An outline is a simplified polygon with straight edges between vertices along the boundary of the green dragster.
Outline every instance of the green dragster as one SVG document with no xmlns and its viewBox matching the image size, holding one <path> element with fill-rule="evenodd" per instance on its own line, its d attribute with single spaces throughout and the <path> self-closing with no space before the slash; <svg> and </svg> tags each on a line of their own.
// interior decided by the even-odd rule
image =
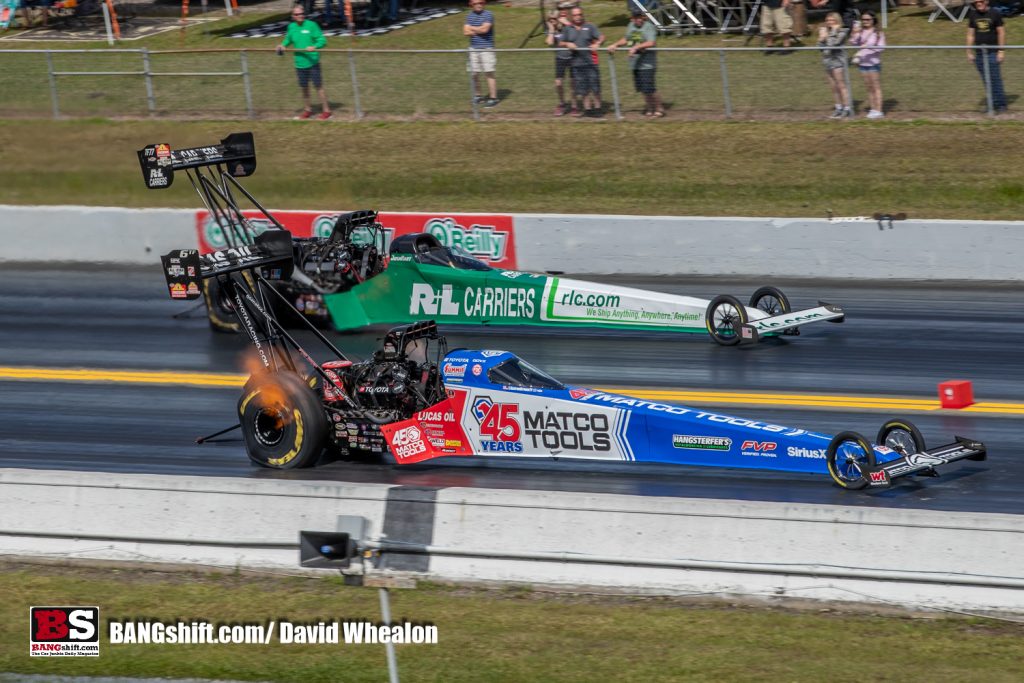
<svg viewBox="0 0 1024 683">
<path fill-rule="evenodd" d="M 382 272 L 342 292 L 324 295 L 324 301 L 336 329 L 349 330 L 376 324 L 395 324 L 432 319 L 440 324 L 527 325 L 553 327 L 589 327 L 710 334 L 716 342 L 726 345 L 756 341 L 762 336 L 797 332 L 800 325 L 821 321 L 841 322 L 845 315 L 840 307 L 821 302 L 814 308 L 793 312 L 786 297 L 775 287 L 761 287 L 751 298 L 748 307 L 726 294 L 710 300 L 524 272 L 495 269 L 460 250 L 444 246 L 430 233 L 404 235 L 391 242 L 389 265 Z"/>
</svg>

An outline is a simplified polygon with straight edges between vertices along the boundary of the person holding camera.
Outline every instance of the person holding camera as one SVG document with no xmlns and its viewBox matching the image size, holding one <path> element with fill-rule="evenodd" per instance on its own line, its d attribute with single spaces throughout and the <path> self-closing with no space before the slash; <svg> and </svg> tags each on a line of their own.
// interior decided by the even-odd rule
<svg viewBox="0 0 1024 683">
<path fill-rule="evenodd" d="M 827 79 L 831 88 L 834 100 L 834 110 L 830 118 L 835 119 L 848 118 L 852 116 L 850 93 L 846 86 L 847 72 L 847 58 L 843 46 L 847 40 L 849 32 L 843 25 L 841 15 L 836 12 L 831 12 L 826 17 L 825 24 L 818 29 L 818 40 L 817 45 L 822 48 L 823 62 Z"/>
<path fill-rule="evenodd" d="M 554 116 L 563 116 L 568 113 L 575 113 L 575 108 L 566 101 L 564 90 L 564 81 L 567 73 L 569 75 L 573 56 L 571 51 L 563 47 L 557 50 L 555 54 L 555 76 L 554 85 L 556 94 L 558 98 L 558 104 L 554 112 Z M 564 36 L 564 28 L 570 24 L 569 9 L 575 5 L 571 3 L 559 3 L 557 9 L 553 11 L 547 16 L 545 42 L 550 48 L 559 46 Z"/>
<path fill-rule="evenodd" d="M 655 83 L 657 53 L 649 50 L 656 45 L 657 29 L 639 8 L 633 10 L 631 22 L 627 27 L 625 36 L 607 47 L 608 53 L 614 53 L 618 47 L 627 46 L 631 70 L 633 71 L 635 89 L 645 97 L 644 116 L 658 118 L 666 116 Z"/>
<path fill-rule="evenodd" d="M 884 33 L 877 27 L 877 18 L 874 12 L 865 10 L 861 15 L 860 20 L 854 23 L 850 40 L 850 44 L 861 48 L 852 59 L 853 64 L 857 66 L 864 80 L 868 98 L 869 110 L 865 118 L 872 119 L 884 118 L 882 94 L 880 82 L 881 64 L 881 53 L 886 44 Z"/>
</svg>

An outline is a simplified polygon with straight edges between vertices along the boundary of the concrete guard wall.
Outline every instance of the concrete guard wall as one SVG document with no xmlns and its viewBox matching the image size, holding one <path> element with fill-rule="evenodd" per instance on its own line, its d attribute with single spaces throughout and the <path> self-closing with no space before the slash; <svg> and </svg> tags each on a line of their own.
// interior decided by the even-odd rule
<svg viewBox="0 0 1024 683">
<path fill-rule="evenodd" d="M 937 220 L 906 220 L 881 229 L 875 220 L 831 221 L 807 218 L 653 217 L 584 215 L 514 214 L 519 268 L 529 271 L 606 274 L 763 276 L 793 278 L 1020 281 L 1024 276 L 1017 255 L 1024 253 L 1024 222 Z M 156 264 L 159 254 L 196 245 L 194 210 L 182 209 L 130 209 L 71 206 L 29 207 L 0 205 L 0 262 L 106 262 L 136 265 Z"/>
<path fill-rule="evenodd" d="M 299 530 L 334 531 L 337 515 L 358 515 L 369 519 L 369 538 L 427 550 L 429 555 L 385 552 L 386 561 L 374 571 L 418 570 L 418 576 L 441 579 L 595 587 L 644 592 L 777 596 L 952 608 L 1024 611 L 1024 516 L 740 501 L 460 488 L 423 489 L 378 484 L 94 473 L 0 469 L 0 554 L 122 560 L 297 570 Z"/>
</svg>

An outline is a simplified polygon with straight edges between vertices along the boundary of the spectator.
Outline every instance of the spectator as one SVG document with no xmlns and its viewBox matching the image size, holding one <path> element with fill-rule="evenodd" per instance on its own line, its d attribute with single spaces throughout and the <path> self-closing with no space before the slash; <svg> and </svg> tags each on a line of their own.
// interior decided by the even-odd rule
<svg viewBox="0 0 1024 683">
<path fill-rule="evenodd" d="M 51 0 L 21 0 L 21 6 L 23 10 L 23 16 L 25 23 L 25 28 L 32 28 L 32 20 L 29 11 L 29 7 L 36 7 L 40 8 L 41 24 L 44 28 L 48 26 L 48 21 L 49 11 L 51 4 Z M 15 9 L 18 6 L 14 5 Z"/>
<path fill-rule="evenodd" d="M 790 4 L 789 8 L 792 21 L 792 25 L 791 34 L 799 38 L 806 36 L 808 33 L 806 0 L 790 0 Z"/>
<path fill-rule="evenodd" d="M 570 70 L 573 55 L 568 49 L 560 48 L 555 52 L 555 77 L 554 86 L 559 103 L 554 112 L 554 116 L 563 116 L 567 113 L 575 113 L 576 109 L 566 101 L 564 91 L 564 82 L 565 76 Z M 559 3 L 558 8 L 551 13 L 547 20 L 547 28 L 545 42 L 548 46 L 554 47 L 559 45 L 564 38 L 564 28 L 570 24 L 569 10 L 573 5 L 569 3 Z"/>
<path fill-rule="evenodd" d="M 1001 74 L 1001 65 L 1004 60 L 1005 28 L 1002 16 L 998 11 L 990 8 L 987 0 L 974 0 L 972 9 L 969 14 L 967 37 L 967 59 L 974 63 L 986 87 L 991 84 L 992 105 L 997 113 L 1007 112 L 1007 104 Z M 989 46 L 988 49 L 976 49 L 981 46 Z M 986 65 L 988 73 L 986 82 Z"/>
<path fill-rule="evenodd" d="M 877 27 L 877 18 L 874 12 L 865 10 L 862 14 L 860 21 L 854 23 L 850 44 L 862 47 L 855 55 L 852 61 L 857 66 L 863 77 L 868 96 L 869 110 L 866 117 L 870 119 L 884 118 L 882 92 L 880 83 L 881 63 L 881 53 L 886 44 L 884 33 Z"/>
<path fill-rule="evenodd" d="M 655 85 L 656 67 L 656 52 L 649 50 L 656 46 L 657 30 L 640 9 L 633 10 L 631 23 L 627 27 L 625 36 L 608 47 L 609 53 L 614 53 L 618 47 L 628 46 L 628 53 L 636 91 L 644 95 L 645 101 L 644 115 L 650 117 L 664 117 L 665 113 Z"/>
<path fill-rule="evenodd" d="M 597 50 L 605 39 L 595 25 L 584 20 L 583 10 L 576 6 L 570 13 L 571 24 L 565 28 L 560 46 L 568 49 L 573 53 L 572 68 L 573 89 L 576 101 L 577 111 L 574 116 L 588 115 L 593 116 L 601 116 L 601 97 Z"/>
<path fill-rule="evenodd" d="M 847 59 L 846 54 L 842 47 L 847 41 L 848 31 L 842 24 L 842 18 L 838 12 L 830 12 L 826 18 L 825 24 L 818 29 L 818 46 L 822 48 L 823 61 L 827 79 L 830 85 L 835 103 L 833 114 L 829 117 L 835 119 L 851 117 L 850 95 L 846 86 L 847 70 Z"/>
<path fill-rule="evenodd" d="M 780 53 L 786 55 L 791 44 L 791 39 L 793 22 L 788 12 L 790 0 L 764 0 L 761 10 L 760 23 L 760 30 L 765 42 L 766 54 L 771 54 L 777 52 L 773 49 L 775 34 L 781 34 L 785 52 Z"/>
<path fill-rule="evenodd" d="M 839 13 L 841 20 L 841 25 L 849 29 L 858 15 L 857 9 L 853 6 L 853 0 L 810 0 L 811 7 L 816 10 Z"/>
<path fill-rule="evenodd" d="M 303 112 L 296 118 L 303 120 L 312 118 L 312 106 L 310 98 L 309 86 L 311 82 L 317 90 L 322 109 L 317 118 L 321 120 L 329 119 L 332 114 L 323 88 L 319 49 L 326 47 L 326 40 L 318 24 L 306 18 L 305 11 L 301 5 L 294 5 L 291 15 L 292 20 L 288 25 L 284 40 L 277 48 L 278 55 L 283 54 L 286 47 L 293 46 L 295 51 L 294 56 L 294 64 L 303 98 L 304 106 Z"/>
<path fill-rule="evenodd" d="M 486 0 L 469 0 L 472 11 L 468 13 L 463 29 L 464 35 L 470 38 L 468 70 L 472 73 L 475 101 L 489 108 L 498 105 L 495 73 L 496 67 L 496 56 L 494 50 L 494 15 L 485 8 Z M 479 76 L 482 72 L 486 78 L 489 96 L 485 99 L 480 93 Z"/>
</svg>

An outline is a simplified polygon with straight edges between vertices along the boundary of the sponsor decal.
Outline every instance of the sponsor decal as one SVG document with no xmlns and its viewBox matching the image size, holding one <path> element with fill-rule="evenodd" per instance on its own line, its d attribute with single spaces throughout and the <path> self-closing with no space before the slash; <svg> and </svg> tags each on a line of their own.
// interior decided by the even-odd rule
<svg viewBox="0 0 1024 683">
<path fill-rule="evenodd" d="M 554 412 L 553 411 L 524 411 L 524 432 L 532 441 L 532 447 L 536 449 L 542 448 L 552 451 L 589 451 L 606 452 L 611 450 L 610 422 L 607 415 L 600 413 L 561 411 Z"/>
<path fill-rule="evenodd" d="M 474 364 L 472 367 L 472 374 L 475 376 L 480 376 L 482 372 L 482 366 L 478 364 Z"/>
<path fill-rule="evenodd" d="M 401 459 L 410 457 L 426 451 L 426 447 L 421 430 L 415 426 L 409 426 L 396 431 L 392 440 L 392 445 L 396 458 Z"/>
<path fill-rule="evenodd" d="M 187 298 L 186 288 L 183 284 L 179 283 L 174 283 L 170 285 L 170 294 L 171 298 Z"/>
<path fill-rule="evenodd" d="M 158 187 L 167 186 L 168 180 L 161 169 L 150 169 L 149 180 L 148 185 L 151 187 Z"/>
<path fill-rule="evenodd" d="M 55 656 L 99 656 L 99 608 L 76 606 L 51 607 L 33 606 L 30 610 L 29 630 L 30 656 L 50 657 Z"/>
<path fill-rule="evenodd" d="M 185 270 L 182 266 L 178 265 L 173 265 L 167 268 L 167 274 L 172 277 L 180 277 L 185 274 Z"/>
<path fill-rule="evenodd" d="M 483 350 L 479 353 L 486 358 L 491 358 L 500 356 L 505 354 L 505 351 L 497 350 Z"/>
<path fill-rule="evenodd" d="M 615 308 L 619 307 L 621 300 L 621 296 L 610 294 L 603 294 L 588 292 L 578 292 L 574 290 L 569 290 L 561 293 L 559 303 L 564 306 L 593 306 Z"/>
<path fill-rule="evenodd" d="M 769 330 L 780 327 L 784 327 L 793 325 L 797 323 L 808 322 L 825 317 L 820 313 L 807 313 L 809 314 L 792 316 L 773 322 L 765 322 L 765 320 L 759 320 L 748 323 L 759 330 Z"/>
<path fill-rule="evenodd" d="M 946 462 L 944 459 L 924 453 L 917 453 L 906 456 L 906 461 L 913 466 L 931 466 L 945 464 Z"/>
<path fill-rule="evenodd" d="M 886 474 L 884 470 L 878 470 L 876 471 L 870 471 L 869 476 L 871 482 L 887 482 Z"/>
<path fill-rule="evenodd" d="M 485 452 L 498 452 L 519 453 L 523 451 L 522 440 L 522 426 L 516 416 L 519 412 L 519 403 L 494 403 L 490 397 L 482 396 L 474 400 L 472 412 L 479 425 L 479 431 L 482 437 L 481 442 L 481 450 Z"/>
<path fill-rule="evenodd" d="M 429 283 L 415 282 L 412 286 L 409 313 L 413 315 L 438 315 L 488 318 L 495 317 L 518 318 L 533 318 L 535 311 L 536 290 L 531 288 L 491 286 L 477 287 L 468 287 L 462 294 L 461 301 L 457 300 L 453 285 L 443 284 L 438 292 Z"/>
<path fill-rule="evenodd" d="M 155 146 L 155 155 L 157 159 L 162 159 L 169 158 L 171 155 L 170 145 L 166 144 L 159 144 Z"/>
<path fill-rule="evenodd" d="M 191 266 L 187 266 L 187 275 L 190 277 L 195 277 L 196 273 L 195 272 L 195 267 Z"/>
<path fill-rule="evenodd" d="M 698 308 L 686 298 L 663 294 L 649 293 L 638 290 L 560 278 L 552 278 L 546 283 L 541 314 L 543 320 L 560 321 L 587 321 L 611 324 L 693 328 L 701 326 L 703 321 L 703 307 Z"/>
<path fill-rule="evenodd" d="M 892 454 L 896 452 L 892 449 L 884 445 L 875 446 L 875 450 L 879 453 L 886 454 Z"/>
<path fill-rule="evenodd" d="M 443 372 L 445 379 L 460 378 L 464 377 L 467 365 L 446 362 L 443 365 Z"/>
<path fill-rule="evenodd" d="M 776 450 L 778 446 L 777 442 L 746 440 L 741 444 L 741 455 L 747 456 L 764 457 L 776 457 Z"/>
<path fill-rule="evenodd" d="M 392 239 L 402 235 L 425 232 L 435 235 L 444 246 L 459 247 L 495 267 L 516 270 L 513 219 L 507 215 L 490 215 L 470 216 L 458 214 L 401 214 L 379 213 L 378 220 L 383 226 L 384 243 L 382 247 L 384 253 L 388 252 Z M 331 234 L 339 214 L 311 211 L 280 211 L 273 214 L 283 226 L 296 237 L 326 237 Z M 196 213 L 196 229 L 201 251 L 206 252 L 226 246 L 220 228 L 204 209 Z M 270 227 L 259 211 L 247 210 L 242 213 L 257 234 Z M 353 231 L 352 239 L 357 243 L 370 243 L 372 234 L 361 225 Z M 396 255 L 394 261 L 409 261 L 411 257 Z"/>
<path fill-rule="evenodd" d="M 673 434 L 672 439 L 673 447 L 679 449 L 711 450 L 716 451 L 726 451 L 730 450 L 732 443 L 732 439 L 724 437 Z"/>
<path fill-rule="evenodd" d="M 791 446 L 787 448 L 787 456 L 792 457 L 822 459 L 826 458 L 826 449 L 812 449 L 801 447 L 795 447 Z"/>
<path fill-rule="evenodd" d="M 201 293 L 199 288 L 196 282 L 190 281 L 187 286 L 187 294 L 190 295 L 197 296 Z"/>
<path fill-rule="evenodd" d="M 574 388 L 569 390 L 570 396 L 574 399 L 581 400 L 593 395 L 601 393 L 595 390 L 583 388 Z"/>
</svg>

